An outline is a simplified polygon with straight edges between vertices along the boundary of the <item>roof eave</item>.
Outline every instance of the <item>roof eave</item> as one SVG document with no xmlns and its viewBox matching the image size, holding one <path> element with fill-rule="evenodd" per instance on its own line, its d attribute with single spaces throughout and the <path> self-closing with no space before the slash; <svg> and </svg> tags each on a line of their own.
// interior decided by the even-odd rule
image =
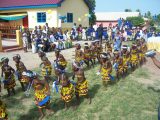
<svg viewBox="0 0 160 120">
<path fill-rule="evenodd" d="M 59 3 L 57 4 L 53 4 L 39 5 L 34 5 L 22 6 L 18 6 L 6 7 L 0 8 L 0 10 L 4 10 L 2 11 L 6 10 L 10 10 L 21 9 L 28 9 L 41 8 L 51 8 L 49 7 L 56 8 L 61 6 L 61 4 Z"/>
</svg>

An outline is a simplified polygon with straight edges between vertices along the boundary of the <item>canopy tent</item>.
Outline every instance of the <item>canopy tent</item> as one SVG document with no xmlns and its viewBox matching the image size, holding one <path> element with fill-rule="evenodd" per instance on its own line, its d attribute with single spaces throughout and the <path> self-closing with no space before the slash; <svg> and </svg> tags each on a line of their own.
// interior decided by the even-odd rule
<svg viewBox="0 0 160 120">
<path fill-rule="evenodd" d="M 27 13 L 23 13 L 25 14 L 21 14 L 7 15 L 0 15 L 0 19 L 5 20 L 11 21 L 16 20 L 22 19 L 26 17 L 27 15 Z"/>
<path fill-rule="evenodd" d="M 160 37 L 150 37 L 149 39 L 148 37 L 147 45 L 149 50 L 154 49 L 159 52 L 160 52 Z"/>
</svg>

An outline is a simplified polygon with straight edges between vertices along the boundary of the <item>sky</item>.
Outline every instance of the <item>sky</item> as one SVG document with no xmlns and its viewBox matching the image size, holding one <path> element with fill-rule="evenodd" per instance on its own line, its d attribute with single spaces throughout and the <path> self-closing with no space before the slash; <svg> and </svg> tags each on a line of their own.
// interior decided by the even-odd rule
<svg viewBox="0 0 160 120">
<path fill-rule="evenodd" d="M 136 9 L 140 9 L 142 13 L 143 14 L 148 11 L 152 11 L 150 12 L 154 15 L 155 14 L 160 14 L 160 0 L 96 0 L 96 10 L 94 11 L 99 12 L 124 12 L 125 9 L 128 8 L 126 9 L 131 9 L 132 11 L 136 11 Z"/>
</svg>

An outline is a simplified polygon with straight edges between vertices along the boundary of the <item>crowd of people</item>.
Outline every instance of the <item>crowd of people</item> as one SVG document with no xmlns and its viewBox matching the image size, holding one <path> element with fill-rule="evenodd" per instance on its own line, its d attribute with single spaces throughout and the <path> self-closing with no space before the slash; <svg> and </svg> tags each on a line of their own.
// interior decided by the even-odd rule
<svg viewBox="0 0 160 120">
<path fill-rule="evenodd" d="M 19 80 L 22 89 L 25 93 L 27 97 L 30 93 L 29 92 L 32 87 L 34 88 L 35 103 L 41 115 L 39 119 L 42 120 L 45 115 L 43 111 L 45 109 L 50 113 L 55 113 L 50 106 L 51 92 L 51 88 L 55 90 L 60 93 L 62 99 L 65 104 L 65 108 L 68 108 L 70 103 L 72 102 L 75 94 L 78 106 L 80 102 L 80 97 L 84 96 L 91 104 L 91 98 L 88 91 L 88 82 L 85 76 L 85 64 L 89 70 L 96 64 L 100 64 L 97 75 L 101 75 L 102 82 L 104 87 L 107 87 L 108 84 L 116 81 L 127 76 L 130 72 L 135 70 L 139 66 L 146 62 L 145 55 L 147 51 L 146 38 L 146 32 L 140 28 L 132 29 L 128 27 L 130 26 L 125 27 L 125 25 L 119 27 L 118 25 L 114 27 L 110 25 L 106 30 L 101 24 L 97 29 L 93 27 L 85 28 L 85 33 L 85 38 L 83 35 L 84 30 L 81 25 L 77 28 L 75 23 L 70 33 L 68 30 L 63 33 L 61 29 L 54 29 L 53 27 L 51 33 L 47 23 L 42 31 L 40 27 L 35 27 L 31 34 L 25 31 L 23 32 L 24 50 L 27 51 L 27 46 L 29 47 L 32 41 L 32 48 L 34 43 L 36 47 L 36 52 L 38 52 L 38 55 L 42 62 L 40 65 L 41 71 L 41 75 L 39 75 L 33 71 L 27 69 L 27 68 L 21 60 L 21 56 L 18 54 L 12 57 L 15 62 L 16 70 L 13 69 L 9 64 L 9 59 L 5 57 L 1 59 L 1 64 L 2 72 L 1 76 L 4 87 L 7 91 L 9 96 L 16 94 L 15 91 L 16 83 L 15 79 Z M 60 51 L 66 48 L 67 44 L 66 45 L 63 38 L 67 38 L 64 40 L 80 40 L 83 38 L 92 40 L 90 45 L 90 41 L 85 43 L 83 49 L 81 44 L 76 43 L 75 47 L 75 57 L 72 63 L 72 71 L 73 75 L 72 78 L 74 81 L 75 77 L 77 81 L 75 82 L 71 80 L 66 72 L 66 68 L 68 63 Z M 6 108 L 3 102 L 0 99 L 0 108 L 2 109 L 0 114 L 0 118 L 7 120 L 7 115 Z M 50 62 L 45 53 L 49 51 L 49 49 L 53 49 L 55 51 L 55 55 L 56 59 Z M 122 42 L 129 40 L 129 39 L 133 41 L 131 47 Z M 57 79 L 53 81 L 51 78 L 53 71 L 56 78 Z M 124 36 L 124 31 L 133 31 L 125 36 Z M 116 76 L 113 76 L 112 71 L 116 71 Z M 58 86 L 61 86 L 60 92 L 59 91 Z M 54 43 L 58 40 L 58 44 Z M 55 62 L 52 66 L 51 62 Z M 104 42 L 105 47 L 102 46 Z M 44 79 L 42 81 L 40 76 Z M 91 31 L 88 34 L 87 31 Z M 105 42 L 101 39 L 105 39 Z M 0 89 L 1 91 L 1 84 Z"/>
</svg>

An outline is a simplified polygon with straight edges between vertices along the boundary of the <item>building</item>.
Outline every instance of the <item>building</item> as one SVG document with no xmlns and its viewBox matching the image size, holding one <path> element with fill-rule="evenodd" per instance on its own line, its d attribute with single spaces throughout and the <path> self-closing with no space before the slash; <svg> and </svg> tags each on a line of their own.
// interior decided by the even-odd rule
<svg viewBox="0 0 160 120">
<path fill-rule="evenodd" d="M 139 12 L 98 12 L 97 14 L 96 12 L 97 22 L 96 20 L 96 25 L 98 25 L 98 26 L 102 23 L 104 27 L 108 27 L 110 23 L 111 24 L 114 26 L 117 24 L 118 24 L 118 20 L 119 18 L 123 18 L 124 20 L 128 17 L 136 17 L 140 15 Z"/>
<path fill-rule="evenodd" d="M 89 25 L 89 19 L 88 15 L 89 11 L 89 4 L 87 0 L 0 0 L 0 25 L 19 26 L 23 26 L 27 28 L 34 28 L 34 27 L 39 25 L 43 26 L 46 23 L 48 23 L 50 27 L 56 27 L 69 28 L 73 26 L 73 23 L 81 24 L 86 27 L 90 26 Z"/>
</svg>

